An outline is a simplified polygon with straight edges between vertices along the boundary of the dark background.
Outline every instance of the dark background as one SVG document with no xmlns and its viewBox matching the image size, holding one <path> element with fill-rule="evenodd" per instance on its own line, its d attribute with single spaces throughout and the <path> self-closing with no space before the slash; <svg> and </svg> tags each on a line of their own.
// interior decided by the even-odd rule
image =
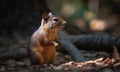
<svg viewBox="0 0 120 72">
<path fill-rule="evenodd" d="M 3 48 L 11 48 L 22 47 L 26 46 L 27 43 L 29 38 L 34 31 L 40 26 L 41 18 L 42 13 L 45 12 L 50 12 L 50 11 L 57 15 L 62 17 L 63 18 L 67 21 L 67 25 L 65 29 L 63 31 L 73 35 L 82 34 L 105 34 L 115 35 L 119 36 L 120 34 L 120 0 L 0 0 L 0 47 Z"/>
</svg>

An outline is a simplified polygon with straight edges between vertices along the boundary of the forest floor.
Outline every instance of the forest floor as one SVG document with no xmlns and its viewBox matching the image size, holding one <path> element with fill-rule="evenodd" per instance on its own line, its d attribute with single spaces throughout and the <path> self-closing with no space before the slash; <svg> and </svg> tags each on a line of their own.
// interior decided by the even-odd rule
<svg viewBox="0 0 120 72">
<path fill-rule="evenodd" d="M 62 53 L 58 52 L 57 51 L 57 56 L 55 62 L 52 64 L 35 65 L 30 65 L 30 62 L 29 58 L 26 58 L 18 60 L 13 59 L 5 60 L 4 61 L 0 60 L 0 72 L 120 72 L 120 60 L 118 63 L 117 61 L 113 63 L 112 60 L 111 58 L 110 60 L 111 53 L 103 52 L 98 52 L 92 51 L 92 52 L 81 50 L 82 53 L 86 59 L 86 61 L 84 62 L 75 62 L 70 55 L 66 55 Z"/>
<path fill-rule="evenodd" d="M 86 60 L 87 61 L 82 62 L 78 62 L 74 61 L 72 57 L 70 57 L 72 56 L 66 53 L 67 54 L 65 54 L 61 52 L 57 52 L 56 55 L 56 59 L 53 64 L 36 65 L 30 65 L 30 61 L 29 58 L 20 59 L 18 60 L 12 59 L 4 60 L 0 60 L 0 72 L 120 72 L 120 61 L 119 54 L 117 53 L 112 53 L 100 51 L 92 51 L 80 50 L 80 51 L 84 56 Z M 9 39 L 6 37 L 5 39 L 1 38 L 0 37 L 1 43 L 2 44 L 3 42 L 3 44 L 0 48 L 0 49 L 7 48 L 19 48 L 24 47 L 27 42 L 27 40 L 23 38 L 22 40 L 19 36 L 14 37 Z"/>
</svg>

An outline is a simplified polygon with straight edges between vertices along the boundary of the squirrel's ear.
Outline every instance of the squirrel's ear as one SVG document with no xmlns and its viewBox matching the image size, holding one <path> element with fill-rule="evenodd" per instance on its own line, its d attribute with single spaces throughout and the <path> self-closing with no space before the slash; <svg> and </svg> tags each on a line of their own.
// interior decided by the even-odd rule
<svg viewBox="0 0 120 72">
<path fill-rule="evenodd" d="M 41 21 L 41 26 L 45 25 L 46 23 L 46 22 L 43 18 Z"/>
<path fill-rule="evenodd" d="M 41 25 L 45 25 L 46 24 L 49 17 L 47 12 L 44 12 L 42 15 Z"/>
<path fill-rule="evenodd" d="M 53 15 L 50 11 L 48 15 L 49 16 L 53 16 Z"/>
<path fill-rule="evenodd" d="M 47 12 L 44 12 L 42 15 L 42 19 L 46 19 L 45 20 L 49 18 L 47 17 L 49 17 Z"/>
<path fill-rule="evenodd" d="M 42 19 L 41 24 L 45 25 L 46 24 L 49 17 L 54 15 L 50 12 L 49 13 L 45 12 L 42 14 Z"/>
</svg>

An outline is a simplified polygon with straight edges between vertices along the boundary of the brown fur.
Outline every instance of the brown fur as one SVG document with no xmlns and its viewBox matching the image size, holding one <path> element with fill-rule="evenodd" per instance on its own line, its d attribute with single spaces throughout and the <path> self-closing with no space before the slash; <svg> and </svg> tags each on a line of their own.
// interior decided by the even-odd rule
<svg viewBox="0 0 120 72">
<path fill-rule="evenodd" d="M 63 26 L 60 26 L 64 24 L 64 20 L 61 18 L 57 16 L 44 14 L 43 17 L 40 28 L 34 32 L 29 42 L 27 50 L 28 50 L 28 53 L 30 58 L 31 64 L 39 64 L 52 63 L 54 62 L 56 55 L 55 47 L 53 43 L 55 40 L 57 43 L 58 39 L 58 36 L 57 31 L 60 29 L 58 28 Z M 58 20 L 59 21 L 54 21 L 54 18 L 57 18 Z"/>
</svg>

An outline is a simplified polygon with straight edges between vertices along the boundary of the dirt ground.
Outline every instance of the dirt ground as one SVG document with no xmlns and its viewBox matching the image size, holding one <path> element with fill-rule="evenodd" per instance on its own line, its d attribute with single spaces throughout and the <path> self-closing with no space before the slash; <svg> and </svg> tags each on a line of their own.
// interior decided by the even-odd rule
<svg viewBox="0 0 120 72">
<path fill-rule="evenodd" d="M 120 65 L 119 60 L 117 63 L 117 61 L 113 63 L 111 58 L 110 58 L 112 54 L 111 53 L 103 52 L 99 52 L 91 51 L 91 52 L 89 51 L 81 50 L 82 53 L 86 59 L 86 61 L 84 62 L 75 62 L 70 55 L 66 54 L 68 55 L 62 54 L 64 53 L 57 52 L 57 56 L 55 61 L 54 64 L 50 64 L 38 65 L 30 65 L 30 63 L 29 58 L 22 59 L 20 60 L 16 60 L 12 59 L 6 60 L 4 61 L 0 60 L 0 72 L 120 72 Z"/>
<path fill-rule="evenodd" d="M 120 72 L 120 61 L 119 54 L 117 53 L 113 53 L 115 54 L 111 53 L 102 51 L 92 51 L 80 50 L 80 51 L 84 56 L 86 60 L 87 61 L 82 62 L 78 62 L 74 61 L 72 57 L 70 57 L 72 56 L 66 53 L 67 54 L 65 54 L 61 52 L 57 52 L 56 55 L 56 59 L 53 64 L 36 65 L 30 65 L 30 61 L 29 58 L 20 59 L 18 60 L 12 59 L 4 60 L 0 60 L 0 72 Z M 19 48 L 24 47 L 27 42 L 26 42 L 27 40 L 18 36 L 17 35 L 15 39 L 15 37 L 13 38 L 8 38 L 10 39 L 6 38 L 4 39 L 0 38 L 1 42 L 3 43 L 0 47 L 0 49 L 9 48 Z"/>
</svg>

